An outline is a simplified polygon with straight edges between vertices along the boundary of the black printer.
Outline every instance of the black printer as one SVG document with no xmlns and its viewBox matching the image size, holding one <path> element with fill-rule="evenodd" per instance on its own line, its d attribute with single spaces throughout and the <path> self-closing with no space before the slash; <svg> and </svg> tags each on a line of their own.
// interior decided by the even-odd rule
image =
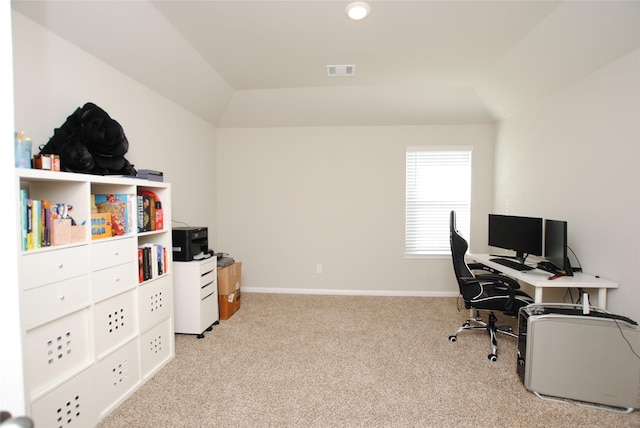
<svg viewBox="0 0 640 428">
<path fill-rule="evenodd" d="M 173 261 L 190 261 L 210 257 L 208 246 L 208 227 L 174 227 L 172 230 Z"/>
</svg>

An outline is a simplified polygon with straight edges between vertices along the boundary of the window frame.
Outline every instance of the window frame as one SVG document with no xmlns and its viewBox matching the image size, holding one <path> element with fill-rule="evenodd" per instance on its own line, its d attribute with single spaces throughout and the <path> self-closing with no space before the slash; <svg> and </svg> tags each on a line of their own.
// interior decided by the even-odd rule
<svg viewBox="0 0 640 428">
<path fill-rule="evenodd" d="M 451 146 L 407 146 L 405 152 L 405 231 L 404 254 L 405 258 L 442 258 L 451 254 L 449 242 L 449 214 L 452 209 L 456 210 L 456 227 L 469 242 L 472 184 L 473 147 L 465 145 L 453 145 Z M 430 173 L 438 175 L 436 171 L 417 173 L 418 168 L 444 167 L 437 163 L 442 160 L 451 161 L 451 167 L 461 167 L 466 168 L 466 174 L 468 179 L 456 193 L 465 195 L 462 199 L 454 201 L 439 199 L 433 197 L 420 199 L 417 193 L 427 193 L 438 194 L 438 189 L 424 187 L 418 190 L 420 178 L 416 175 L 421 173 L 423 182 Z M 423 232 L 416 231 L 418 222 L 428 222 L 428 219 L 420 220 L 420 208 L 415 205 L 433 203 L 433 207 L 423 207 L 422 216 L 429 217 L 430 212 L 436 215 L 438 220 L 422 226 Z M 429 241 L 419 234 L 431 233 L 423 229 L 437 229 L 438 233 L 435 241 Z M 410 156 L 423 152 L 427 156 L 435 154 L 432 159 L 421 159 L 422 165 L 416 165 L 417 159 Z M 452 178 L 453 171 L 449 171 L 439 177 L 443 180 Z M 445 159 L 436 159 L 444 155 Z"/>
</svg>

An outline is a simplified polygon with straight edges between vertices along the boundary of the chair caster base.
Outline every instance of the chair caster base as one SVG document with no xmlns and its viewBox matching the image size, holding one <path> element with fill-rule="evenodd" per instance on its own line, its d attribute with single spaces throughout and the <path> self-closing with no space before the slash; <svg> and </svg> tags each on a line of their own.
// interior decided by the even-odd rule
<svg viewBox="0 0 640 428">
<path fill-rule="evenodd" d="M 450 342 L 455 342 L 457 341 L 457 337 L 454 335 L 450 335 L 452 336 L 448 336 L 450 337 L 448 338 Z"/>
<path fill-rule="evenodd" d="M 495 354 L 489 354 L 488 357 L 489 360 L 493 362 L 497 361 L 497 355 Z"/>
</svg>

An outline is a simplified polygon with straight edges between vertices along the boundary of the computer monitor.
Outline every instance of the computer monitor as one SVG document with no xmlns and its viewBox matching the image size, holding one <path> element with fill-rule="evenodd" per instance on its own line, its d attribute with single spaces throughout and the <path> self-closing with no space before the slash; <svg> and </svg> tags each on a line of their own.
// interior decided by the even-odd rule
<svg viewBox="0 0 640 428">
<path fill-rule="evenodd" d="M 558 270 L 569 276 L 573 276 L 573 271 L 569 261 L 567 252 L 568 246 L 567 240 L 568 234 L 568 226 L 566 221 L 545 219 L 544 246 L 544 258 L 554 266 Z"/>
<path fill-rule="evenodd" d="M 531 254 L 539 256 L 543 255 L 543 218 L 492 214 L 489 214 L 488 233 L 488 246 L 515 251 L 515 257 L 519 262 L 524 264 L 526 257 Z"/>
</svg>

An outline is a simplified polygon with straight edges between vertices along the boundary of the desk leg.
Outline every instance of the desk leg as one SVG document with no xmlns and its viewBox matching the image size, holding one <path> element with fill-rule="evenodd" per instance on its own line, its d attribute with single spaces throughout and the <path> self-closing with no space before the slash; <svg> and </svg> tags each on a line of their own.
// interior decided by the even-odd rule
<svg viewBox="0 0 640 428">
<path fill-rule="evenodd" d="M 542 303 L 543 289 L 543 287 L 535 287 L 535 291 L 534 300 L 535 303 Z"/>
<path fill-rule="evenodd" d="M 607 304 L 607 289 L 605 288 L 599 288 L 598 291 L 598 306 L 602 309 L 606 310 Z"/>
</svg>

